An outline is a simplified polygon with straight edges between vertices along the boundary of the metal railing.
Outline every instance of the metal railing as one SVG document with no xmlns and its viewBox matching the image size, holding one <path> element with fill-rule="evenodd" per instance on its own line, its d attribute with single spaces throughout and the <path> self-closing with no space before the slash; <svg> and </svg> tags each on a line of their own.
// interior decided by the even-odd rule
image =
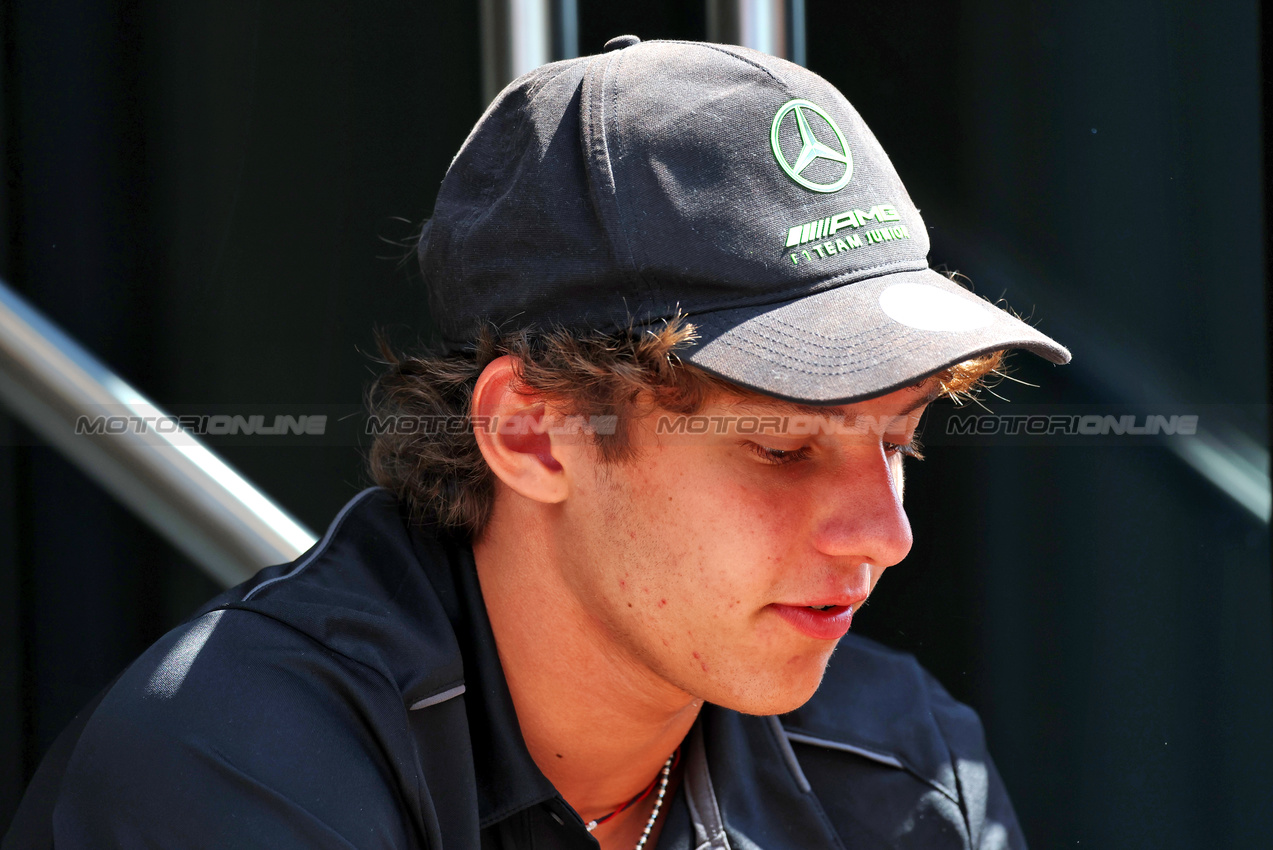
<svg viewBox="0 0 1273 850">
<path fill-rule="evenodd" d="M 577 0 L 482 0 L 481 7 L 483 93 L 488 104 L 512 80 L 548 62 L 579 56 Z"/>
<path fill-rule="evenodd" d="M 172 422 L 161 409 L 116 375 L 7 286 L 0 281 L 0 400 L 29 428 L 62 453 L 222 585 L 230 586 L 246 579 L 263 566 L 291 561 L 315 543 L 315 536 L 192 435 L 177 427 L 161 430 L 160 422 Z M 124 415 L 130 426 L 113 434 L 75 428 L 82 417 Z"/>
<path fill-rule="evenodd" d="M 746 46 L 802 65 L 806 65 L 804 0 L 706 0 L 708 41 Z"/>
<path fill-rule="evenodd" d="M 577 0 L 481 0 L 483 92 L 488 103 L 513 79 L 545 63 L 579 56 Z M 706 0 L 707 40 L 749 47 L 805 65 L 805 21 L 804 0 Z M 601 45 L 586 45 L 588 53 L 600 50 Z"/>
</svg>

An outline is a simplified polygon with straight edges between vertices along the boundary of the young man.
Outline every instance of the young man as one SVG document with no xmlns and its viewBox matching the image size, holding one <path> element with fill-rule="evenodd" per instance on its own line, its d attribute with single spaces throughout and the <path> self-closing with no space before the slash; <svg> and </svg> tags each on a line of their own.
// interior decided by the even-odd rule
<svg viewBox="0 0 1273 850">
<path fill-rule="evenodd" d="M 440 353 L 391 361 L 373 396 L 375 488 L 353 499 L 312 552 L 227 593 L 140 658 L 54 749 L 9 840 L 51 831 L 57 846 L 554 848 L 693 849 L 1024 846 L 976 718 L 906 657 L 845 634 L 881 574 L 910 550 L 900 471 L 925 406 L 938 396 L 971 390 L 1009 348 L 1022 347 L 1061 363 L 1066 349 L 927 268 L 926 229 L 883 151 L 841 93 L 805 69 L 742 48 L 620 38 L 599 55 L 543 67 L 512 84 L 489 109 L 451 165 L 418 252 L 444 342 Z"/>
</svg>

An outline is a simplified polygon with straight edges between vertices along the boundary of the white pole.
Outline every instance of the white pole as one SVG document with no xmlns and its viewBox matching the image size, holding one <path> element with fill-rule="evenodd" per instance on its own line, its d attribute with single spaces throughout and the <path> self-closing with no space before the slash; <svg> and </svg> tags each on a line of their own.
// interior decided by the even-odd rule
<svg viewBox="0 0 1273 850">
<path fill-rule="evenodd" d="M 263 566 L 291 561 L 314 544 L 316 537 L 186 430 L 173 426 L 174 421 L 0 281 L 0 400 L 36 433 L 61 452 L 226 588 L 245 580 Z M 81 417 L 90 422 L 103 415 L 128 425 L 118 432 L 76 433 Z"/>
</svg>

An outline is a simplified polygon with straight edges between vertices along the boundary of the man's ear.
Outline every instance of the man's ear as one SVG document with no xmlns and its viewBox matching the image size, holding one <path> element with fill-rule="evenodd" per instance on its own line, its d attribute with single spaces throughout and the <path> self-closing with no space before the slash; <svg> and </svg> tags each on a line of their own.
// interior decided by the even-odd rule
<svg viewBox="0 0 1273 850">
<path fill-rule="evenodd" d="M 553 455 L 551 438 L 545 427 L 545 418 L 552 415 L 544 399 L 533 394 L 527 394 L 517 375 L 515 358 L 505 354 L 487 365 L 476 382 L 471 403 L 472 422 L 479 449 L 494 474 L 507 486 L 524 497 L 543 503 L 559 503 L 568 495 L 568 482 L 560 464 Z"/>
</svg>

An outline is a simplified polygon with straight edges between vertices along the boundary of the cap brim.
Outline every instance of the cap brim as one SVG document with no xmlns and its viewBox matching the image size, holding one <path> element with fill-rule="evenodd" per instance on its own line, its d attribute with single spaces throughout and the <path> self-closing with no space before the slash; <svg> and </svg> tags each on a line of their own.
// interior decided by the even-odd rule
<svg viewBox="0 0 1273 850">
<path fill-rule="evenodd" d="M 699 335 L 682 359 L 741 386 L 785 400 L 816 404 L 843 404 L 889 393 L 979 355 L 1003 349 L 1026 349 L 1058 365 L 1070 361 L 1069 350 L 1022 321 L 932 270 L 924 269 L 871 278 L 786 302 L 690 315 Z"/>
</svg>

